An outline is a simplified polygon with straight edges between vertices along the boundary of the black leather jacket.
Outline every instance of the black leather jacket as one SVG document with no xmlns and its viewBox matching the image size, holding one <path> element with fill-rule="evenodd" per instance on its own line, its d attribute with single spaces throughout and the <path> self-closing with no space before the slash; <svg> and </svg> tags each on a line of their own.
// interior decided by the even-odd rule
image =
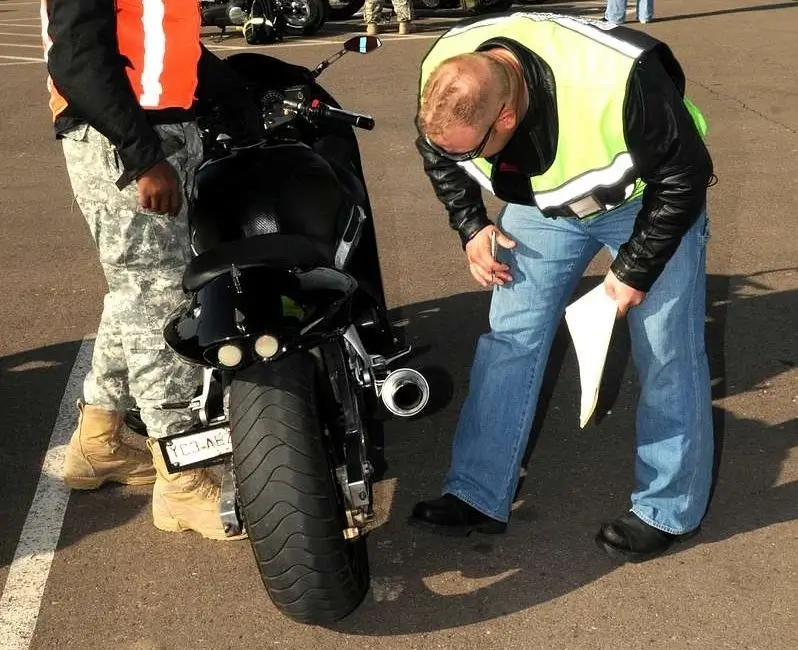
<svg viewBox="0 0 798 650">
<path fill-rule="evenodd" d="M 647 183 L 642 199 L 642 206 L 629 241 L 622 245 L 611 269 L 622 282 L 640 291 L 648 291 L 678 247 L 682 237 L 696 221 L 706 203 L 706 191 L 713 172 L 711 157 L 683 102 L 685 79 L 681 68 L 665 44 L 656 44 L 640 60 L 631 76 L 625 108 L 625 137 L 638 175 Z M 511 50 L 522 63 L 530 93 L 530 110 L 508 145 L 492 160 L 497 170 L 494 181 L 498 180 L 501 162 L 510 162 L 512 167 L 522 170 L 524 182 L 493 183 L 497 198 L 510 202 L 535 205 L 530 191 L 519 192 L 519 186 L 529 187 L 527 176 L 539 175 L 553 163 L 556 148 L 558 128 L 553 75 L 548 65 L 528 49 L 509 39 L 496 39 L 483 45 L 480 49 L 501 46 Z M 437 195 L 448 211 L 452 228 L 458 231 L 464 246 L 479 230 L 490 224 L 482 198 L 480 185 L 455 163 L 438 155 L 420 135 L 415 143 L 423 158 L 425 170 Z M 626 28 L 615 28 L 613 34 L 639 42 L 642 33 Z"/>
</svg>

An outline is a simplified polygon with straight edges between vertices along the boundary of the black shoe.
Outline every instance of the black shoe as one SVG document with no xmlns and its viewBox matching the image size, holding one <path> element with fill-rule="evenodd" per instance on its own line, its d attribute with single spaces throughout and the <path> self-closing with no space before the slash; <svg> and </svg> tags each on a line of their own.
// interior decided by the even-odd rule
<svg viewBox="0 0 798 650">
<path fill-rule="evenodd" d="M 134 432 L 145 437 L 148 436 L 147 428 L 142 419 L 141 420 L 140 410 L 137 406 L 126 411 L 123 419 L 126 426 Z"/>
<path fill-rule="evenodd" d="M 682 542 L 698 534 L 700 527 L 683 534 L 671 534 L 660 530 L 651 526 L 640 519 L 634 513 L 629 512 L 615 520 L 605 523 L 601 528 L 596 537 L 597 544 L 612 558 L 620 561 L 641 562 L 652 559 L 664 553 L 676 542 Z"/>
<path fill-rule="evenodd" d="M 473 532 L 478 532 L 488 534 L 500 534 L 505 532 L 507 524 L 487 516 L 455 496 L 450 494 L 445 494 L 437 499 L 419 502 L 414 508 L 412 515 L 408 521 L 411 525 L 430 530 L 435 533 L 452 536 L 466 536 Z"/>
</svg>

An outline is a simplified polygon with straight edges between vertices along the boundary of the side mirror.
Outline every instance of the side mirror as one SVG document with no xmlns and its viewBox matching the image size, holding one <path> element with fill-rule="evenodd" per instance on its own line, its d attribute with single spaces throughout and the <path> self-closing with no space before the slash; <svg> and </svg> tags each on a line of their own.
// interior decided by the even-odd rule
<svg viewBox="0 0 798 650">
<path fill-rule="evenodd" d="M 363 53 L 363 54 L 371 52 L 381 47 L 382 42 L 378 37 L 372 36 L 358 36 L 348 39 L 344 44 L 344 49 L 349 52 Z"/>
<path fill-rule="evenodd" d="M 328 67 L 343 56 L 348 52 L 354 52 L 363 54 L 368 53 L 377 49 L 382 46 L 382 41 L 378 38 L 374 36 L 357 36 L 347 40 L 344 44 L 342 49 L 320 63 L 310 72 L 315 79 Z"/>
</svg>

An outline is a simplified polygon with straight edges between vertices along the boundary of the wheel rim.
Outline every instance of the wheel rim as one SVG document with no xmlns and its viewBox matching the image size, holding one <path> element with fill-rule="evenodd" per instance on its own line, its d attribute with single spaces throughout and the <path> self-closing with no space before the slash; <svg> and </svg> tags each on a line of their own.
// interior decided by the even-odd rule
<svg viewBox="0 0 798 650">
<path fill-rule="evenodd" d="M 290 25 L 296 27 L 305 27 L 310 22 L 312 11 L 311 13 L 310 3 L 306 0 L 291 0 L 289 7 L 289 12 L 286 16 L 286 22 Z"/>
</svg>

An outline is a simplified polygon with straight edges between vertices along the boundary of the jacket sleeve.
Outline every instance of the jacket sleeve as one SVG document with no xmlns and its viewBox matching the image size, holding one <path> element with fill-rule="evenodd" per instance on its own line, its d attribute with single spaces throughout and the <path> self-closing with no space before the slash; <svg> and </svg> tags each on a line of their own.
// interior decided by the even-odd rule
<svg viewBox="0 0 798 650">
<path fill-rule="evenodd" d="M 627 285 L 642 291 L 649 290 L 677 249 L 683 236 L 694 224 L 705 207 L 707 188 L 713 172 L 712 161 L 700 134 L 683 102 L 682 93 L 665 69 L 657 53 L 653 52 L 640 62 L 631 79 L 630 96 L 627 103 L 627 142 L 638 173 L 647 184 L 642 197 L 642 209 L 638 215 L 629 241 L 622 245 L 611 267 L 616 276 Z"/>
<path fill-rule="evenodd" d="M 468 176 L 455 162 L 446 159 L 438 154 L 428 145 L 420 134 L 416 141 L 416 146 L 423 159 L 424 169 L 438 198 L 444 205 L 449 214 L 450 226 L 458 231 L 463 246 L 484 227 L 492 223 L 487 216 L 479 184 Z"/>
<path fill-rule="evenodd" d="M 164 158 L 159 138 L 147 119 L 131 87 L 125 71 L 126 59 L 119 54 L 116 33 L 116 13 L 114 0 L 47 0 L 48 34 L 52 43 L 47 59 L 49 73 L 56 89 L 64 97 L 75 114 L 105 136 L 116 148 L 126 171 L 117 183 L 120 189 L 131 182 Z"/>
</svg>

